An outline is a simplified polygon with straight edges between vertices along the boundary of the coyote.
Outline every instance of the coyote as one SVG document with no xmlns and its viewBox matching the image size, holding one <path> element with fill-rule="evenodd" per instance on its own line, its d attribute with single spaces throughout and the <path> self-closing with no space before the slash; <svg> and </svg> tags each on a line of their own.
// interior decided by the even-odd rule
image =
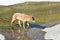
<svg viewBox="0 0 60 40">
<path fill-rule="evenodd" d="M 21 22 L 20 24 L 21 20 L 23 23 L 23 28 L 25 28 L 25 22 L 31 21 L 29 22 L 35 22 L 35 18 L 31 15 L 29 15 L 22 13 L 14 13 L 12 17 L 11 25 L 15 20 L 18 20 L 19 26 L 21 26 Z M 29 26 L 29 23 L 26 24 Z"/>
</svg>

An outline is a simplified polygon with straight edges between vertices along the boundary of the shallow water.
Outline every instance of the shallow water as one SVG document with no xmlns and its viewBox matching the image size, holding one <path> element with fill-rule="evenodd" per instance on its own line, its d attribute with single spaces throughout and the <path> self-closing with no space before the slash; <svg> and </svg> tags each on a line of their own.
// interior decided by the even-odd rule
<svg viewBox="0 0 60 40">
<path fill-rule="evenodd" d="M 37 28 L 31 28 L 28 32 L 27 34 L 29 38 L 36 40 L 44 40 L 44 34 L 46 33 Z"/>
<path fill-rule="evenodd" d="M 23 32 L 22 29 L 20 33 L 16 33 L 19 35 L 16 35 L 15 39 L 16 37 L 16 40 L 17 40 L 21 39 L 19 40 L 45 40 L 44 37 L 44 36 L 46 32 L 45 32 L 40 29 L 44 29 L 46 27 L 41 25 L 35 24 L 30 24 L 30 29 Z M 11 30 L 6 30 L 2 29 L 1 31 L 0 29 L 0 33 L 4 35 L 5 35 L 6 40 L 15 40 L 12 35 L 12 34 Z M 18 30 L 17 29 L 17 31 L 18 31 Z M 18 38 L 19 38 L 19 39 L 18 39 Z"/>
</svg>

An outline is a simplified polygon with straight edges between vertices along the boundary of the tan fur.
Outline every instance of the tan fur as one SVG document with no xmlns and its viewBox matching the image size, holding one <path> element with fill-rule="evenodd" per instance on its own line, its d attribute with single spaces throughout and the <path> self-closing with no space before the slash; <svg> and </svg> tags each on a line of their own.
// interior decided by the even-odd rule
<svg viewBox="0 0 60 40">
<path fill-rule="evenodd" d="M 24 22 L 23 23 L 23 27 L 25 28 L 25 22 L 27 21 L 31 21 L 32 20 L 32 16 L 21 13 L 14 13 L 12 18 L 11 25 L 16 19 L 19 20 L 19 24 L 21 27 L 20 21 Z"/>
</svg>

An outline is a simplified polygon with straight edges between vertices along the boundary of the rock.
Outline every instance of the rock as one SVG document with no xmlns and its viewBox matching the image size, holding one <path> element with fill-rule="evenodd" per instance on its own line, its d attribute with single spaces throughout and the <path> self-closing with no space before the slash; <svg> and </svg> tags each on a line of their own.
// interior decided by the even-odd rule
<svg viewBox="0 0 60 40">
<path fill-rule="evenodd" d="M 51 39 L 56 40 L 60 40 L 60 24 L 59 24 L 57 25 L 56 25 L 52 27 L 43 29 L 43 31 L 45 31 L 46 32 L 45 37 L 45 39 Z"/>
<path fill-rule="evenodd" d="M 5 36 L 2 34 L 0 34 L 0 40 L 5 40 Z"/>
</svg>

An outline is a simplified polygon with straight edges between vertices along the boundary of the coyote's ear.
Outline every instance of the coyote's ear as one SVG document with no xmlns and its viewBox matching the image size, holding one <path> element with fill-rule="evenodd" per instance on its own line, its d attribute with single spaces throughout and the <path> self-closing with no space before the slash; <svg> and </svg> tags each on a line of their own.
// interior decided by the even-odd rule
<svg viewBox="0 0 60 40">
<path fill-rule="evenodd" d="M 33 16 L 32 12 L 30 15 L 31 16 Z"/>
</svg>

